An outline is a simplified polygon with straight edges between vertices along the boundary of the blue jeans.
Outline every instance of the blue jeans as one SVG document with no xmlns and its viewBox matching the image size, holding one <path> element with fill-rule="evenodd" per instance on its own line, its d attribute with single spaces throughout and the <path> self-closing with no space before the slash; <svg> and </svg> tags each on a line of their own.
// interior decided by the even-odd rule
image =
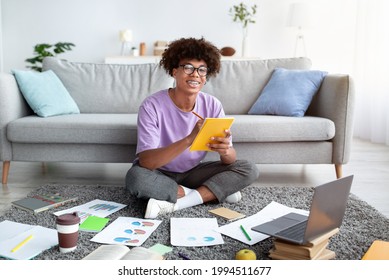
<svg viewBox="0 0 389 280">
<path fill-rule="evenodd" d="M 182 173 L 170 172 L 162 170 L 151 170 L 141 167 L 136 163 L 128 170 L 125 181 L 127 190 L 136 197 L 145 199 L 152 198 L 176 203 L 177 199 L 178 184 L 193 189 L 195 189 L 203 185 L 208 187 L 211 192 L 217 197 L 218 201 L 222 202 L 227 196 L 240 190 L 249 185 L 257 179 L 259 175 L 259 171 L 255 164 L 245 160 L 239 160 L 229 165 L 223 164 L 219 161 L 210 161 L 201 163 L 192 169 Z"/>
</svg>

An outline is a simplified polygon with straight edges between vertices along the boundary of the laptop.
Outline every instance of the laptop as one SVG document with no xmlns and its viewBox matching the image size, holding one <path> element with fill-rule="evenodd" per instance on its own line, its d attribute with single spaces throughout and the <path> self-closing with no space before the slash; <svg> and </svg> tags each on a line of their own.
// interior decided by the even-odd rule
<svg viewBox="0 0 389 280">
<path fill-rule="evenodd" d="M 304 245 L 310 241 L 336 228 L 340 227 L 345 213 L 347 202 L 353 179 L 353 174 L 322 185 L 315 187 L 310 209 L 309 215 L 307 216 L 292 212 L 270 221 L 251 228 L 254 231 L 278 238 L 295 244 Z"/>
</svg>

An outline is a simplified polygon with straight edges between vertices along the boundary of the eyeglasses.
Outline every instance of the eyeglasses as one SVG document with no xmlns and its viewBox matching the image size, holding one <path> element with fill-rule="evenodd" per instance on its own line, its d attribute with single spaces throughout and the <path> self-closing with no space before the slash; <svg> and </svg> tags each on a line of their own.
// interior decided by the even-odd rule
<svg viewBox="0 0 389 280">
<path fill-rule="evenodd" d="M 189 75 L 193 74 L 196 69 L 197 71 L 197 73 L 202 77 L 206 76 L 208 72 L 208 68 L 204 66 L 199 66 L 201 67 L 195 68 L 193 65 L 189 64 L 178 65 L 183 68 L 183 70 L 185 74 Z"/>
</svg>

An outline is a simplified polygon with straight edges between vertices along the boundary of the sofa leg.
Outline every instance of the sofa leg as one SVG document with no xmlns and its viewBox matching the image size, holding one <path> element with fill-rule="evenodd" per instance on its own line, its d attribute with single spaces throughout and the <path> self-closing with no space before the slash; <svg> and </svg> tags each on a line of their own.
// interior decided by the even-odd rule
<svg viewBox="0 0 389 280">
<path fill-rule="evenodd" d="M 337 179 L 341 178 L 343 176 L 342 171 L 342 164 L 335 164 L 335 168 L 336 174 Z"/>
<path fill-rule="evenodd" d="M 10 165 L 10 161 L 4 161 L 3 164 L 2 180 L 2 184 L 5 185 L 6 185 L 8 181 L 8 177 Z"/>
</svg>

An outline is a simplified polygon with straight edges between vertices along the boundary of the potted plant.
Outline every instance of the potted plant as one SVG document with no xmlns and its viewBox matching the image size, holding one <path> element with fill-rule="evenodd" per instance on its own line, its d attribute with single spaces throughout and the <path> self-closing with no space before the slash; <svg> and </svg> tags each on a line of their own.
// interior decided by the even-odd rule
<svg viewBox="0 0 389 280">
<path fill-rule="evenodd" d="M 36 55 L 32 58 L 29 58 L 25 60 L 26 62 L 31 64 L 32 65 L 27 65 L 27 68 L 29 68 L 39 72 L 42 72 L 42 62 L 45 57 L 54 56 L 58 54 L 63 53 L 67 51 L 69 51 L 75 46 L 73 43 L 65 42 L 59 42 L 53 45 L 44 43 L 42 44 L 38 44 L 34 46 L 34 55 Z"/>
<path fill-rule="evenodd" d="M 246 44 L 248 33 L 248 27 L 249 23 L 255 23 L 255 17 L 257 10 L 257 6 L 255 3 L 253 6 L 249 7 L 245 4 L 242 1 L 241 3 L 232 7 L 229 12 L 232 17 L 234 22 L 239 22 L 242 26 L 243 37 L 242 44 L 242 56 L 246 56 L 247 52 L 247 42 Z"/>
</svg>

